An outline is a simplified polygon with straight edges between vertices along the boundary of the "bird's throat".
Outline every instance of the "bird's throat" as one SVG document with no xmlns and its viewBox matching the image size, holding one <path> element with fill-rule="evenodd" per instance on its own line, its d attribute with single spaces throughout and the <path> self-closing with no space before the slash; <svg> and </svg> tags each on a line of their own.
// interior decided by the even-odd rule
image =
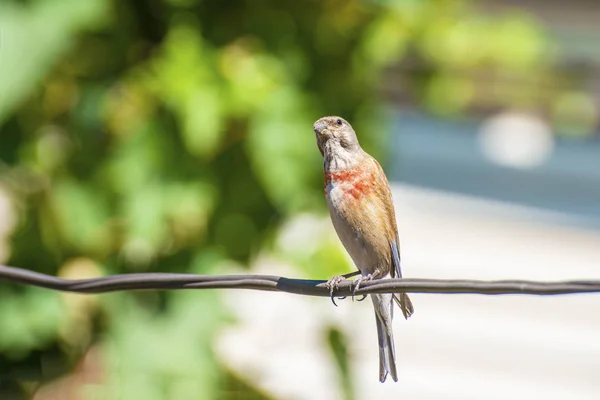
<svg viewBox="0 0 600 400">
<path fill-rule="evenodd" d="M 329 139 L 324 145 L 324 169 L 325 173 L 332 172 L 338 172 L 357 168 L 363 158 L 362 150 L 358 151 L 350 151 L 342 147 L 339 143 Z"/>
</svg>

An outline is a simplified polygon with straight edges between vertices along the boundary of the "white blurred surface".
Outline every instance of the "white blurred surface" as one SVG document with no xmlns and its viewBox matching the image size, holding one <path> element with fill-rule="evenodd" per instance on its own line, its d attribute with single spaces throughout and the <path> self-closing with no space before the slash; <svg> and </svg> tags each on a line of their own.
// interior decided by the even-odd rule
<svg viewBox="0 0 600 400">
<path fill-rule="evenodd" d="M 505 112 L 490 118 L 483 122 L 478 135 L 479 144 L 487 158 L 500 165 L 516 168 L 532 168 L 543 164 L 551 155 L 554 145 L 554 138 L 550 126 L 543 121 L 540 117 L 517 112 Z"/>
<path fill-rule="evenodd" d="M 328 299 L 248 291 L 223 292 L 240 322 L 224 333 L 218 343 L 218 351 L 233 370 L 279 398 L 292 399 L 342 399 L 332 357 L 325 346 L 327 328 L 333 324 L 343 330 L 350 342 L 353 380 L 358 399 L 482 399 L 565 399 L 600 399 L 600 294 L 590 294 L 540 297 L 516 295 L 499 296 L 412 294 L 416 314 L 408 321 L 395 318 L 395 337 L 400 382 L 378 383 L 377 341 L 373 313 L 369 302 L 339 301 L 340 307 L 334 308 Z M 409 277 L 458 279 L 533 279 L 537 280 L 600 279 L 600 233 L 556 224 L 566 217 L 397 185 L 393 189 L 399 225 L 404 276 Z M 275 260 L 264 260 L 259 267 L 260 272 L 292 276 L 298 275 Z"/>
</svg>

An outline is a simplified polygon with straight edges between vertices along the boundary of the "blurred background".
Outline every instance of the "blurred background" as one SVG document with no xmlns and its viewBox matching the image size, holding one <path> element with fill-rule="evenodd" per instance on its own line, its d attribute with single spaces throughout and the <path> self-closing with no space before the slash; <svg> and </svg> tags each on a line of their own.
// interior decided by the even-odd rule
<svg viewBox="0 0 600 400">
<path fill-rule="evenodd" d="M 323 194 L 322 163 L 311 124 L 323 115 L 342 115 L 353 124 L 365 149 L 381 161 L 390 179 L 397 208 L 405 277 L 496 279 L 600 279 L 600 3 L 593 0 L 477 0 L 211 1 L 205 0 L 5 0 L 0 3 L 0 263 L 71 279 L 135 272 L 256 273 L 323 279 L 354 269 L 331 227 Z M 409 321 L 394 320 L 400 382 L 379 384 L 375 325 L 371 305 L 345 300 L 333 308 L 329 299 L 246 291 L 137 292 L 82 296 L 2 283 L 0 287 L 0 399 L 282 399 L 597 398 L 600 391 L 600 297 L 592 294 L 555 297 L 444 295 L 412 295 L 416 313 Z"/>
</svg>

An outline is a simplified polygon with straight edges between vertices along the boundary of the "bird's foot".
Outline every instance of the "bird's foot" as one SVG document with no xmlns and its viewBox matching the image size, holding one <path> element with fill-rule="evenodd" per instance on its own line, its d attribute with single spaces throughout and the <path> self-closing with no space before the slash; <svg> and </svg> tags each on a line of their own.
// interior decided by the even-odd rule
<svg viewBox="0 0 600 400">
<path fill-rule="evenodd" d="M 326 282 L 326 286 L 329 290 L 332 303 L 337 307 L 337 305 L 334 298 L 334 291 L 339 289 L 339 284 L 345 280 L 346 280 L 346 276 L 334 276 Z M 342 300 L 346 298 L 347 297 L 339 297 L 337 298 Z"/>
<path fill-rule="evenodd" d="M 359 289 L 362 282 L 367 282 L 373 280 L 373 275 L 371 274 L 367 274 L 369 275 L 362 275 L 357 278 L 355 282 L 355 284 L 352 290 L 353 301 L 354 300 L 355 292 Z M 368 296 L 364 295 L 363 296 L 363 297 L 356 301 L 362 301 Z"/>
</svg>

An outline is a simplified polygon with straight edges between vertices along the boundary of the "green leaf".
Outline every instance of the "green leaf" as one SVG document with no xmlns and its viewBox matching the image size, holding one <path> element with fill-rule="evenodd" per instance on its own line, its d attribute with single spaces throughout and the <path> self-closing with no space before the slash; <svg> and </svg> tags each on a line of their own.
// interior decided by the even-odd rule
<svg viewBox="0 0 600 400">
<path fill-rule="evenodd" d="M 109 211 L 103 193 L 93 186 L 67 179 L 57 182 L 51 193 L 51 202 L 54 218 L 50 217 L 45 220 L 47 224 L 51 224 L 61 235 L 64 242 L 76 250 L 86 253 L 101 251 L 107 246 L 106 225 L 109 220 Z"/>
<path fill-rule="evenodd" d="M 313 122 L 307 111 L 307 103 L 301 94 L 294 87 L 285 87 L 273 94 L 252 121 L 248 143 L 248 150 L 255 171 L 273 201 L 284 211 L 295 210 L 314 205 L 321 198 L 320 193 L 308 190 L 317 175 L 321 174 L 320 169 L 322 164 L 311 127 Z"/>
<path fill-rule="evenodd" d="M 7 2 L 0 3 L 0 26 L 2 30 L 0 45 L 0 125 L 6 117 L 8 113 L 30 93 L 54 64 L 68 49 L 76 32 L 102 20 L 105 15 L 107 2 L 100 0 L 46 0 L 23 3 Z"/>
<path fill-rule="evenodd" d="M 183 142 L 190 153 L 202 158 L 209 158 L 213 156 L 219 147 L 223 132 L 223 118 L 224 110 L 221 92 L 217 78 L 214 53 L 195 29 L 190 25 L 184 23 L 174 25 L 170 30 L 159 55 L 150 65 L 149 72 L 146 76 L 146 84 L 177 116 L 180 125 Z"/>
<path fill-rule="evenodd" d="M 32 288 L 21 294 L 10 293 L 11 301 L 4 301 L 0 303 L 0 341 L 0 352 L 7 354 L 16 359 L 23 357 L 31 350 L 40 349 L 54 339 L 64 318 L 64 306 L 59 293 Z M 0 293 L 6 296 L 7 293 Z"/>
</svg>

